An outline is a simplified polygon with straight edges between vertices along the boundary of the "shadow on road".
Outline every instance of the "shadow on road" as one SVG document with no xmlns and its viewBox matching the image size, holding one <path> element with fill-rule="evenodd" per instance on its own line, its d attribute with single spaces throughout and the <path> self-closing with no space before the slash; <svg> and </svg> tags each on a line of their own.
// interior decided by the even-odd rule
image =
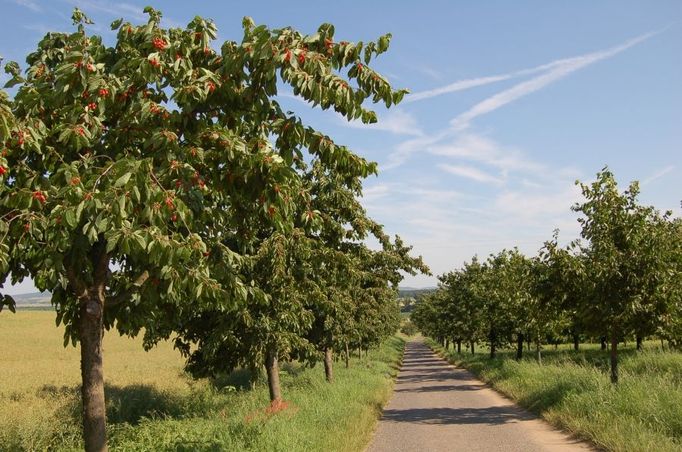
<svg viewBox="0 0 682 452">
<path fill-rule="evenodd" d="M 479 424 L 496 425 L 516 422 L 526 420 L 533 419 L 533 416 L 513 407 L 505 406 L 495 406 L 497 407 L 477 408 L 430 408 L 424 409 L 384 410 L 383 419 L 394 422 L 402 422 L 432 424 Z"/>
</svg>

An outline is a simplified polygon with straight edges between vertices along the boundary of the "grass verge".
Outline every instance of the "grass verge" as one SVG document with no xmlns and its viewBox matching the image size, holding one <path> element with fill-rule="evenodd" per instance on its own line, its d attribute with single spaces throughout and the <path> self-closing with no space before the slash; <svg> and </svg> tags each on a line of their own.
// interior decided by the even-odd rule
<svg viewBox="0 0 682 452">
<path fill-rule="evenodd" d="M 496 359 L 490 359 L 486 353 L 469 354 L 446 350 L 429 340 L 429 345 L 452 363 L 467 368 L 478 377 L 531 411 L 540 415 L 554 425 L 585 439 L 606 450 L 617 451 L 682 451 L 682 353 L 651 348 L 637 353 L 632 347 L 619 353 L 620 383 L 614 386 L 608 381 L 608 353 L 597 349 L 598 345 L 580 345 L 584 349 L 577 352 L 567 348 L 543 351 L 543 364 L 538 364 L 530 355 L 519 361 L 513 360 L 513 352 L 502 352 Z"/>
<path fill-rule="evenodd" d="M 393 337 L 361 359 L 353 358 L 349 370 L 339 361 L 335 366 L 335 383 L 327 384 L 322 366 L 306 368 L 294 363 L 284 364 L 281 377 L 287 409 L 274 413 L 268 409 L 268 389 L 263 383 L 254 390 L 239 389 L 245 375 L 238 372 L 219 381 L 192 380 L 182 372 L 182 360 L 169 344 L 163 344 L 149 352 L 143 352 L 140 341 L 109 334 L 105 336 L 105 373 L 110 450 L 131 451 L 263 451 L 361 451 L 369 441 L 382 407 L 389 398 L 404 348 L 404 340 Z M 54 312 L 25 312 L 0 317 L 0 342 L 4 346 L 0 364 L 0 450 L 83 450 L 80 436 L 79 357 L 77 349 L 61 347 L 61 329 L 54 328 Z"/>
</svg>

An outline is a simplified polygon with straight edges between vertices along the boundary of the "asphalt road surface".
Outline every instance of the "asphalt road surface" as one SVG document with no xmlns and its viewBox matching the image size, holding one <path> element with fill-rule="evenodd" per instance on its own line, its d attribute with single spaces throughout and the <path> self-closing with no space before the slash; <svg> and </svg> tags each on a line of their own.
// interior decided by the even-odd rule
<svg viewBox="0 0 682 452">
<path fill-rule="evenodd" d="M 509 401 L 480 381 L 466 370 L 452 366 L 437 356 L 421 341 L 407 342 L 402 368 L 397 379 L 393 396 L 385 408 L 372 442 L 367 452 L 448 451 L 514 451 L 525 452 L 548 451 L 594 451 L 590 446 L 554 429 L 548 424 Z"/>
</svg>

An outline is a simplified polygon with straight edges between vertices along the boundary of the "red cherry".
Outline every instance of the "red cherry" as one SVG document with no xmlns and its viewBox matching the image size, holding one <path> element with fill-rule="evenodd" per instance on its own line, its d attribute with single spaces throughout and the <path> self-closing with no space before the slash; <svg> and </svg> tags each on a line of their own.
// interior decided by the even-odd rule
<svg viewBox="0 0 682 452">
<path fill-rule="evenodd" d="M 6 174 L 8 170 L 4 166 L 0 166 L 0 176 L 2 176 Z"/>
<path fill-rule="evenodd" d="M 285 53 L 284 60 L 286 63 L 290 62 L 291 56 L 291 51 L 288 49 L 286 49 L 284 53 Z"/>
<path fill-rule="evenodd" d="M 177 220 L 177 213 L 176 215 L 175 213 L 171 215 L 170 219 L 172 222 L 176 222 Z"/>
<path fill-rule="evenodd" d="M 298 61 L 300 65 L 303 65 L 305 62 L 306 53 L 307 52 L 303 51 L 299 54 L 298 59 Z"/>
<path fill-rule="evenodd" d="M 214 83 L 209 81 L 207 84 L 208 90 L 208 91 L 212 93 L 215 89 L 216 87 Z"/>
<path fill-rule="evenodd" d="M 99 95 L 103 97 L 105 97 L 109 95 L 109 90 L 105 88 L 103 88 L 99 90 Z"/>
<path fill-rule="evenodd" d="M 33 199 L 35 199 L 39 201 L 41 203 L 45 203 L 46 201 L 46 197 L 43 192 L 39 191 L 35 191 L 33 194 Z"/>
<path fill-rule="evenodd" d="M 88 104 L 88 109 L 91 110 L 95 110 L 97 108 L 97 104 L 94 102 L 92 102 Z"/>
<path fill-rule="evenodd" d="M 152 65 L 154 67 L 158 67 L 160 65 L 159 61 L 154 58 L 154 59 L 149 60 L 150 65 Z"/>
<path fill-rule="evenodd" d="M 160 38 L 154 38 L 152 41 L 154 47 L 158 50 L 165 50 L 168 45 L 164 39 Z"/>
<path fill-rule="evenodd" d="M 24 225 L 24 229 L 26 233 L 27 232 L 30 230 L 30 222 L 26 222 Z"/>
</svg>

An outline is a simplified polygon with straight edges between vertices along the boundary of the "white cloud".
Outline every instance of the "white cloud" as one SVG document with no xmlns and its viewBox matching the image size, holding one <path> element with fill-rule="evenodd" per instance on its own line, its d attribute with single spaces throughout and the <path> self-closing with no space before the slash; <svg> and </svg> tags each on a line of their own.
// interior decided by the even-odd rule
<svg viewBox="0 0 682 452">
<path fill-rule="evenodd" d="M 467 178 L 478 182 L 487 183 L 491 183 L 497 185 L 501 185 L 505 182 L 502 178 L 496 177 L 474 167 L 461 165 L 439 164 L 437 167 L 451 174 Z"/>
<path fill-rule="evenodd" d="M 605 50 L 591 53 L 576 57 L 558 60 L 545 65 L 548 71 L 536 77 L 518 84 L 511 88 L 498 93 L 475 105 L 470 109 L 454 118 L 450 123 L 455 130 L 462 130 L 468 128 L 470 123 L 475 118 L 487 114 L 500 108 L 505 105 L 545 87 L 579 70 L 597 62 L 614 56 L 654 36 L 658 32 L 651 32 L 629 40 L 622 44 Z"/>
<path fill-rule="evenodd" d="M 405 141 L 397 146 L 395 151 L 390 154 L 387 163 L 381 166 L 384 170 L 398 167 L 408 160 L 411 154 L 437 148 L 433 146 L 447 138 L 455 137 L 457 141 L 462 141 L 460 137 L 463 131 L 469 127 L 472 120 L 478 117 L 494 111 L 514 101 L 543 88 L 579 70 L 597 62 L 614 56 L 648 39 L 663 31 L 657 31 L 644 34 L 611 48 L 574 57 L 561 59 L 531 68 L 504 74 L 459 81 L 443 87 L 410 96 L 413 101 L 486 84 L 522 76 L 540 73 L 539 75 L 500 92 L 478 103 L 468 110 L 454 117 L 450 122 L 450 126 L 437 132 Z M 441 146 L 440 152 L 445 152 Z"/>
<path fill-rule="evenodd" d="M 144 7 L 123 2 L 108 2 L 97 0 L 64 0 L 68 3 L 78 7 L 86 14 L 90 14 L 98 12 L 106 14 L 113 17 L 122 17 L 126 19 L 132 19 L 141 22 L 147 22 L 148 16 L 143 12 L 143 8 Z"/>
<path fill-rule="evenodd" d="M 457 158 L 473 161 L 496 167 L 506 173 L 510 171 L 522 171 L 537 172 L 543 170 L 543 166 L 530 160 L 518 149 L 501 145 L 495 141 L 484 136 L 471 133 L 466 133 L 458 136 L 451 143 L 427 147 L 426 150 L 432 154 L 446 157 Z"/>
<path fill-rule="evenodd" d="M 411 114 L 399 109 L 393 109 L 378 117 L 377 123 L 369 124 L 365 124 L 359 121 L 347 121 L 342 115 L 338 114 L 338 118 L 341 124 L 348 127 L 367 130 L 382 131 L 402 135 L 411 135 L 419 137 L 423 135 L 423 133 L 417 122 L 416 118 Z"/>
<path fill-rule="evenodd" d="M 647 185 L 656 180 L 663 177 L 668 174 L 674 170 L 675 170 L 675 166 L 674 165 L 670 165 L 656 172 L 642 181 L 641 184 L 643 186 Z"/>
<path fill-rule="evenodd" d="M 42 6 L 40 6 L 37 2 L 30 0 L 13 0 L 14 2 L 15 3 L 19 5 L 27 8 L 35 12 L 42 12 L 43 10 Z"/>
<path fill-rule="evenodd" d="M 423 64 L 419 64 L 415 65 L 411 65 L 410 67 L 434 79 L 439 80 L 443 78 L 443 75 L 438 71 L 434 69 Z"/>
</svg>

